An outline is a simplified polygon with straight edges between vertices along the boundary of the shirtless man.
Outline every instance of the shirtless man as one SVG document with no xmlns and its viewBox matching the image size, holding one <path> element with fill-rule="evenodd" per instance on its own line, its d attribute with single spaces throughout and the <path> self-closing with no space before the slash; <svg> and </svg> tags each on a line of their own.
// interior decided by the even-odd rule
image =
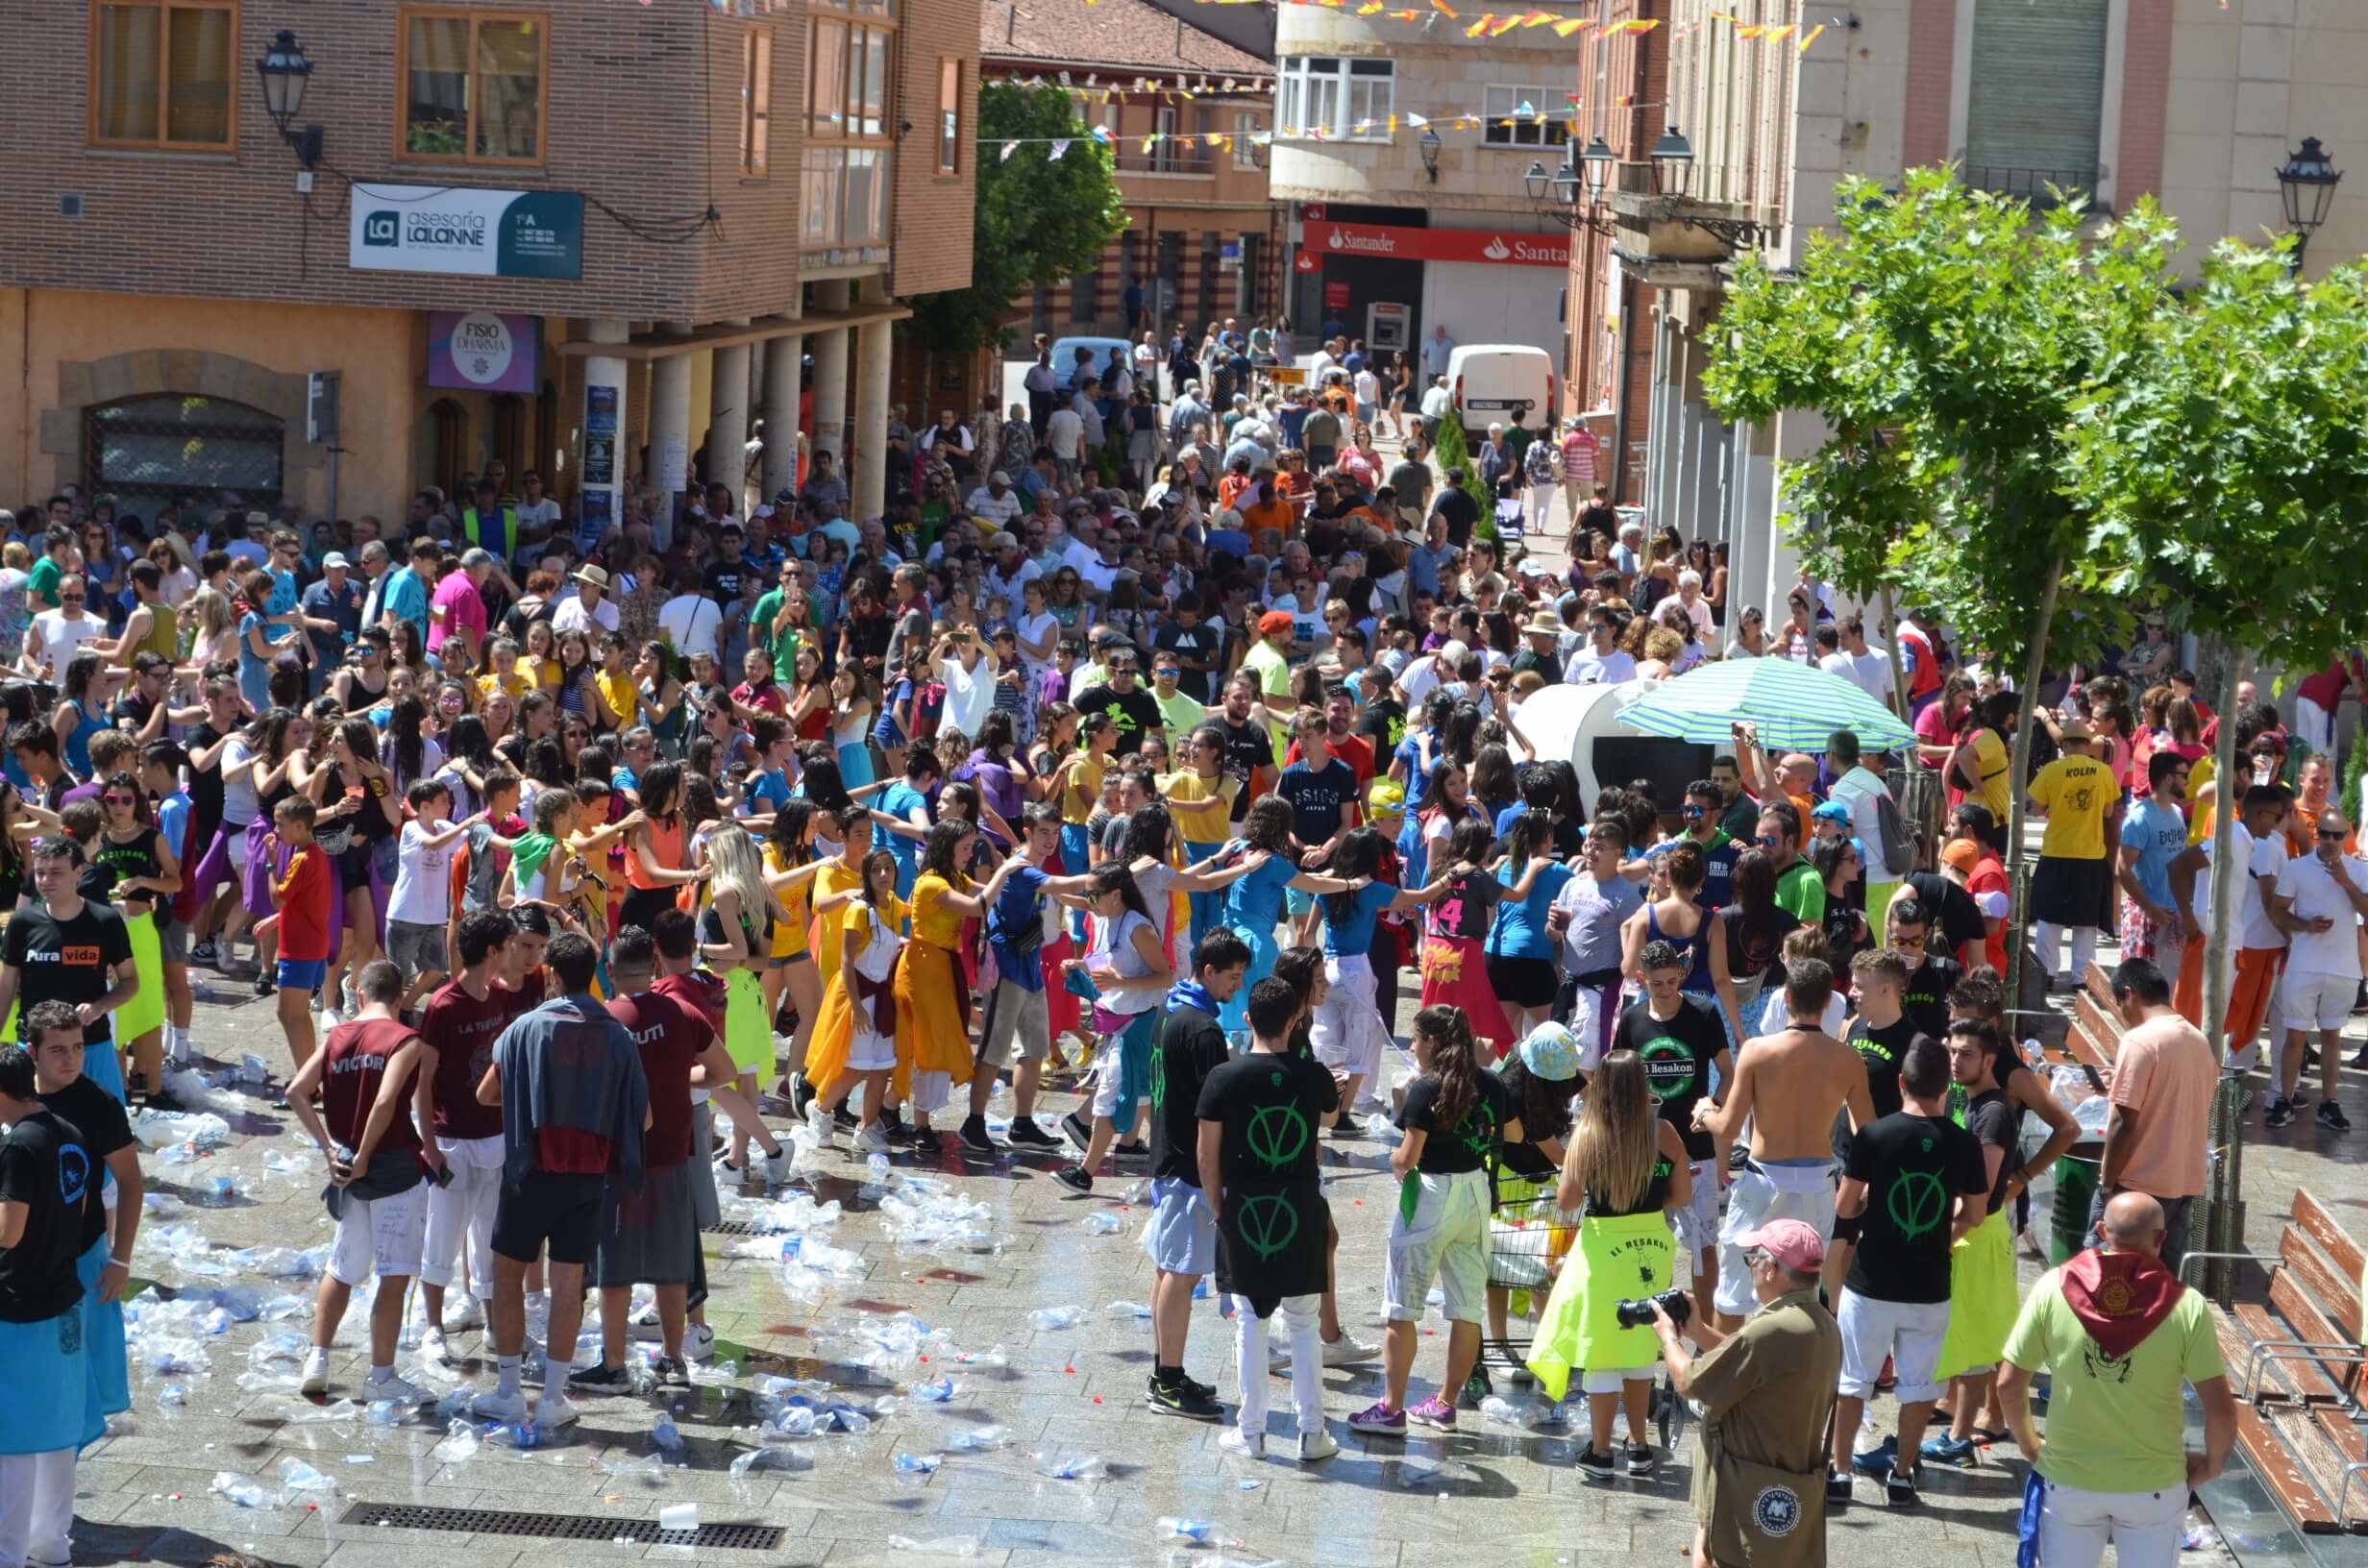
<svg viewBox="0 0 2368 1568">
<path fill-rule="evenodd" d="M 1834 985 L 1830 968 L 1817 960 L 1802 960 L 1788 966 L 1785 997 L 1789 1028 L 1744 1041 L 1724 1104 L 1704 1100 L 1693 1106 L 1693 1122 L 1725 1145 L 1749 1124 L 1749 1160 L 1734 1180 L 1720 1235 L 1721 1263 L 1715 1304 L 1720 1328 L 1732 1332 L 1756 1307 L 1739 1238 L 1777 1218 L 1799 1218 L 1830 1240 L 1834 1227 L 1833 1130 L 1837 1113 L 1847 1106 L 1854 1128 L 1875 1119 L 1865 1066 L 1856 1051 L 1818 1028 Z"/>
</svg>

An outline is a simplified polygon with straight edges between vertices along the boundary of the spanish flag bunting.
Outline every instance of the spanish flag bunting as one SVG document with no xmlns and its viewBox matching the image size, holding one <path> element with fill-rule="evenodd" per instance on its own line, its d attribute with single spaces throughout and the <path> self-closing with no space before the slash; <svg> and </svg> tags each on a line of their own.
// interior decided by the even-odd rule
<svg viewBox="0 0 2368 1568">
<path fill-rule="evenodd" d="M 1490 37 L 1499 37 L 1520 25 L 1520 18 L 1517 16 L 1507 16 L 1499 20 L 1491 28 Z"/>
<path fill-rule="evenodd" d="M 1467 37 L 1476 37 L 1491 26 L 1494 18 L 1492 13 L 1485 13 L 1482 17 L 1469 25 L 1465 31 Z"/>
<path fill-rule="evenodd" d="M 1819 24 L 1801 37 L 1797 45 L 1798 51 L 1805 54 L 1826 28 L 1825 24 Z"/>
<path fill-rule="evenodd" d="M 1566 38 L 1570 37 L 1591 24 L 1588 18 L 1573 18 L 1564 19 L 1554 25 L 1554 31 L 1560 36 Z"/>
<path fill-rule="evenodd" d="M 1443 0 L 1430 0 L 1430 4 L 1435 11 L 1447 16 L 1451 19 L 1456 19 L 1459 13 Z"/>
<path fill-rule="evenodd" d="M 1522 18 L 1522 27 L 1531 28 L 1551 23 L 1556 19 L 1549 13 L 1539 12 L 1532 12 Z"/>
<path fill-rule="evenodd" d="M 1648 33 L 1660 25 L 1660 18 L 1630 19 L 1620 24 L 1622 30 L 1631 33 Z"/>
<path fill-rule="evenodd" d="M 1736 36 L 1742 39 L 1755 39 L 1761 37 L 1765 30 L 1764 24 L 1741 24 L 1736 27 Z"/>
<path fill-rule="evenodd" d="M 1785 24 L 1785 25 L 1769 28 L 1764 36 L 1765 40 L 1771 42 L 1780 41 L 1797 31 L 1799 24 Z"/>
<path fill-rule="evenodd" d="M 1367 0 L 1357 8 L 1357 15 L 1369 15 L 1384 10 L 1384 0 Z"/>
<path fill-rule="evenodd" d="M 1398 116 L 1394 113 L 1387 117 L 1386 123 L 1388 134 L 1394 135 L 1398 123 Z"/>
</svg>

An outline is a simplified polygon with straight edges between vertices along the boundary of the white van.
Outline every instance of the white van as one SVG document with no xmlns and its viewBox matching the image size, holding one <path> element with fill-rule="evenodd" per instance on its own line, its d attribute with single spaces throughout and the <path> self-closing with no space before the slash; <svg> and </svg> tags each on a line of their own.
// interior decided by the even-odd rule
<svg viewBox="0 0 2368 1568">
<path fill-rule="evenodd" d="M 1447 379 L 1453 405 L 1468 436 L 1478 440 L 1492 422 L 1509 422 L 1515 410 L 1523 413 L 1523 423 L 1533 431 L 1551 428 L 1557 409 L 1557 382 L 1553 359 L 1544 350 L 1528 344 L 1460 345 L 1451 352 Z"/>
</svg>

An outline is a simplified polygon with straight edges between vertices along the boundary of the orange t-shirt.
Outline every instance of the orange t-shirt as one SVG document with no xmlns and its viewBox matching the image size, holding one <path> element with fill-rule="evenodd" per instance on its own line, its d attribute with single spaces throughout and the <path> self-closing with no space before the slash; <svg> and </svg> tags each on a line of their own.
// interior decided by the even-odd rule
<svg viewBox="0 0 2368 1568">
<path fill-rule="evenodd" d="M 1272 529 L 1281 535 L 1288 536 L 1297 522 L 1297 508 L 1288 502 L 1275 499 L 1241 509 L 1246 528 L 1254 537 L 1261 529 Z"/>
</svg>

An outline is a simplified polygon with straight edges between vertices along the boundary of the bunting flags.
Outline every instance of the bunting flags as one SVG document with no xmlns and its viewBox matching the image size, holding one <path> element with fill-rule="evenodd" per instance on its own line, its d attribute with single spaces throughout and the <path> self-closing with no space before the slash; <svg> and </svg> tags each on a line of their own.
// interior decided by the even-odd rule
<svg viewBox="0 0 2368 1568">
<path fill-rule="evenodd" d="M 1048 149 L 1048 161 L 1059 161 L 1065 155 L 1071 145 L 1071 140 L 1065 138 L 1052 140 Z"/>
</svg>

